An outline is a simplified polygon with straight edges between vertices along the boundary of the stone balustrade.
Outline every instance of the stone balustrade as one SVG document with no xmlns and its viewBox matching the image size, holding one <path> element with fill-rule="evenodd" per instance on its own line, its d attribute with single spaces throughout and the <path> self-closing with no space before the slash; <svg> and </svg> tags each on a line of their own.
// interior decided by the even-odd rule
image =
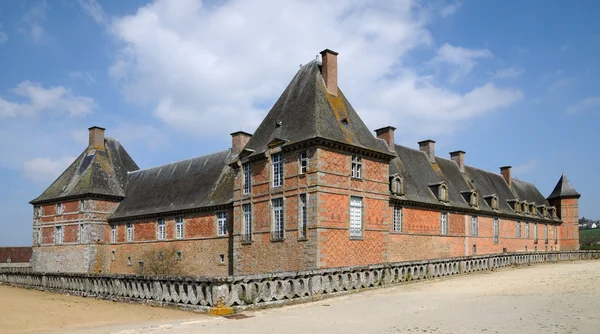
<svg viewBox="0 0 600 334">
<path fill-rule="evenodd" d="M 229 306 L 238 310 L 314 300 L 347 293 L 417 280 L 463 274 L 511 266 L 530 265 L 538 263 L 600 258 L 600 251 L 575 251 L 571 252 L 509 253 L 468 257 L 391 263 L 363 266 L 343 267 L 302 271 L 225 277 L 175 277 L 124 275 L 108 275 L 22 272 L 10 272 L 0 271 L 0 282 L 30 288 L 112 300 L 132 301 L 160 305 L 167 305 L 206 311 L 217 305 Z"/>
</svg>

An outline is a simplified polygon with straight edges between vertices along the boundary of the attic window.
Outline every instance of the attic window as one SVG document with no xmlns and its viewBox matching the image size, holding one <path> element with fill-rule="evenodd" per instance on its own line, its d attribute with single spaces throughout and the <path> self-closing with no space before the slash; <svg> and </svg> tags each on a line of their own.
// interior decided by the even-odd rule
<svg viewBox="0 0 600 334">
<path fill-rule="evenodd" d="M 445 184 L 441 184 L 438 188 L 438 199 L 441 201 L 448 201 L 448 189 L 446 185 Z"/>
<path fill-rule="evenodd" d="M 548 208 L 544 205 L 539 206 L 541 207 L 541 213 L 543 217 L 548 217 Z"/>
<path fill-rule="evenodd" d="M 404 194 L 403 189 L 403 181 L 401 177 L 397 176 L 393 176 L 391 179 L 390 184 L 390 190 L 392 194 L 397 195 L 402 195 Z"/>
<path fill-rule="evenodd" d="M 522 202 L 524 203 L 521 203 L 521 211 L 523 214 L 527 214 L 529 213 L 528 204 L 526 202 Z"/>
<path fill-rule="evenodd" d="M 343 118 L 341 121 L 341 123 L 347 125 L 349 123 L 347 118 Z"/>
<path fill-rule="evenodd" d="M 470 195 L 470 199 L 469 202 L 470 206 L 475 207 L 479 206 L 478 205 L 478 195 L 476 191 L 472 191 Z"/>
<path fill-rule="evenodd" d="M 282 121 L 277 121 L 275 126 L 277 127 L 281 127 L 282 125 Z"/>
<path fill-rule="evenodd" d="M 529 209 L 530 213 L 534 215 L 537 215 L 537 208 L 535 204 L 536 203 L 532 203 L 531 205 L 530 203 Z"/>
<path fill-rule="evenodd" d="M 485 199 L 488 205 L 494 210 L 498 210 L 499 208 L 499 203 L 497 195 L 493 194 L 494 195 L 485 196 Z"/>
</svg>

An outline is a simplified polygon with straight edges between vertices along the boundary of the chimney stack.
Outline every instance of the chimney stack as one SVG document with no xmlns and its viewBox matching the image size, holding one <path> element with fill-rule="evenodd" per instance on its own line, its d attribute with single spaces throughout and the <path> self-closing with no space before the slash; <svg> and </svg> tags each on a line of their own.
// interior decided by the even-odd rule
<svg viewBox="0 0 600 334">
<path fill-rule="evenodd" d="M 460 150 L 452 152 L 449 153 L 451 158 L 458 166 L 461 173 L 465 173 L 464 172 L 465 153 L 467 152 Z"/>
<path fill-rule="evenodd" d="M 92 148 L 104 150 L 105 149 L 105 145 L 104 138 L 105 128 L 100 127 L 96 126 L 91 126 L 93 127 L 88 128 L 89 132 L 89 147 Z"/>
<path fill-rule="evenodd" d="M 338 79 L 338 74 L 337 57 L 338 53 L 329 49 L 326 49 L 320 52 L 322 58 L 322 76 L 325 82 L 326 89 L 329 94 L 336 96 L 338 95 L 338 87 L 337 83 Z"/>
<path fill-rule="evenodd" d="M 512 188 L 511 179 L 511 170 L 512 166 L 503 166 L 505 167 L 500 167 L 501 174 L 510 188 Z"/>
<path fill-rule="evenodd" d="M 418 141 L 420 151 L 425 152 L 427 155 L 430 162 L 435 163 L 435 152 L 434 147 L 435 141 L 429 139 L 419 142 Z"/>
<path fill-rule="evenodd" d="M 239 154 L 244 148 L 252 136 L 253 135 L 243 131 L 239 131 L 231 133 L 232 139 L 232 149 L 231 147 L 232 154 Z"/>
<path fill-rule="evenodd" d="M 386 143 L 389 149 L 395 152 L 394 132 L 396 128 L 392 126 L 388 126 L 378 129 L 375 130 L 375 131 L 377 138 L 383 139 Z"/>
</svg>

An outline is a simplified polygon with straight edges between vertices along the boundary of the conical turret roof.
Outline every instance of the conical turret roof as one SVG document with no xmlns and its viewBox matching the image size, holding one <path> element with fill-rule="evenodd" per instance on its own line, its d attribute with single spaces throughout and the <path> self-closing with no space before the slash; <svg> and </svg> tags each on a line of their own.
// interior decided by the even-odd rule
<svg viewBox="0 0 600 334">
<path fill-rule="evenodd" d="M 548 200 L 552 199 L 561 198 L 579 198 L 581 195 L 577 192 L 569 181 L 564 173 L 563 174 L 552 192 L 548 198 Z"/>
</svg>

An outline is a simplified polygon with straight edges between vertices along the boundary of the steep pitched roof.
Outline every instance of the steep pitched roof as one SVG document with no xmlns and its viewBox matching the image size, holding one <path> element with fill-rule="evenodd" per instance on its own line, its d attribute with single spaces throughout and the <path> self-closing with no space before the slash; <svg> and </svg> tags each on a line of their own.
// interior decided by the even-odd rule
<svg viewBox="0 0 600 334">
<path fill-rule="evenodd" d="M 581 196 L 574 188 L 567 178 L 565 174 L 563 174 L 552 192 L 548 198 L 548 200 L 558 198 L 562 198 L 571 197 L 578 198 Z"/>
<path fill-rule="evenodd" d="M 123 147 L 117 140 L 110 138 L 105 138 L 105 150 L 91 148 L 87 148 L 40 196 L 30 202 L 32 204 L 36 204 L 58 200 L 64 198 L 94 195 L 100 195 L 116 197 L 121 197 L 125 196 L 125 190 L 127 179 L 127 172 L 137 170 L 139 168 Z"/>
<path fill-rule="evenodd" d="M 113 220 L 171 212 L 228 204 L 232 202 L 233 194 L 234 172 L 228 163 L 232 160 L 232 153 L 228 150 L 148 169 L 136 171 L 129 174 L 126 196 L 109 220 Z"/>
<path fill-rule="evenodd" d="M 355 146 L 389 155 L 389 151 L 383 142 L 375 138 L 339 89 L 337 97 L 327 93 L 321 72 L 321 64 L 315 60 L 301 68 L 259 126 L 245 148 L 255 151 L 250 155 L 257 155 L 265 152 L 271 142 L 281 140 L 291 144 L 314 138 L 321 138 Z"/>
</svg>

